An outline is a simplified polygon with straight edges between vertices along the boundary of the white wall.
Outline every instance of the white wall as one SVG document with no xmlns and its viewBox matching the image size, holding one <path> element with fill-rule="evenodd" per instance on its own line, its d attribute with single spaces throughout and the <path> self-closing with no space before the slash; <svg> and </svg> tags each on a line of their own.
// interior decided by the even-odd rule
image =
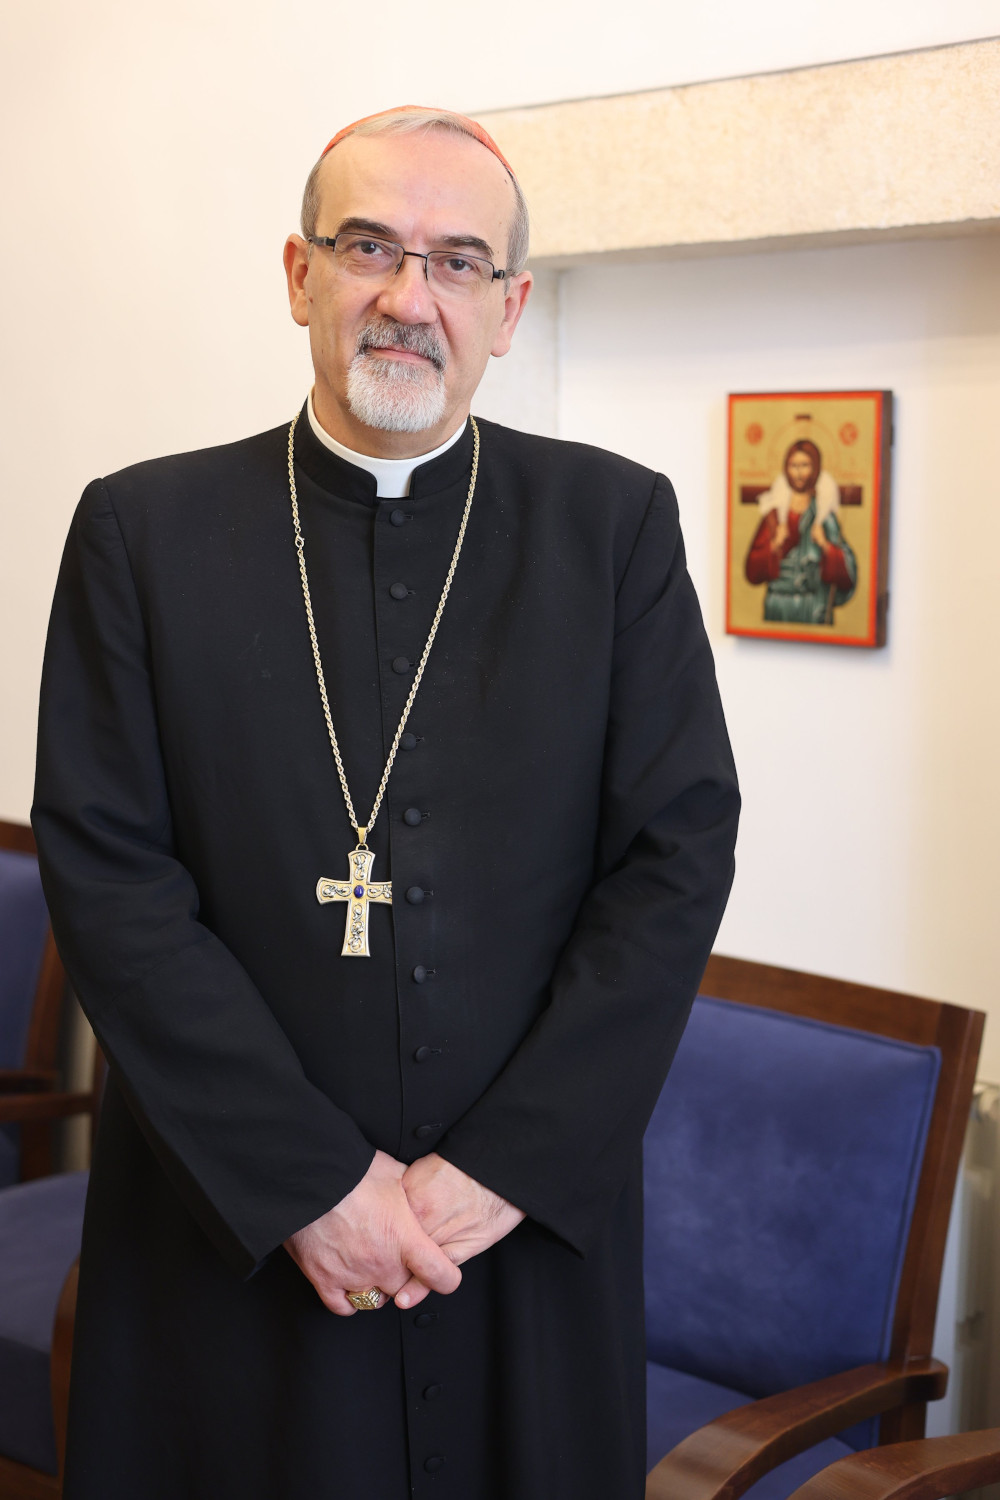
<svg viewBox="0 0 1000 1500">
<path fill-rule="evenodd" d="M 987 580 L 996 552 L 995 466 L 986 461 L 997 396 L 997 289 L 994 241 L 571 271 L 563 282 L 562 351 L 557 368 L 552 280 L 542 289 L 513 354 L 491 373 L 477 409 L 544 432 L 559 427 L 666 467 L 680 487 L 694 570 L 712 629 L 748 800 L 739 881 L 723 939 L 729 950 L 981 1003 L 992 1001 L 989 934 L 997 832 L 992 595 Z M 627 0 L 614 7 L 538 0 L 526 17 L 473 6 L 452 29 L 410 0 L 388 0 L 374 26 L 367 10 L 303 2 L 294 13 L 272 0 L 177 0 L 168 10 L 135 0 L 34 0 L 0 16 L 0 156 L 6 212 L 0 266 L 4 294 L 0 383 L 0 816 L 24 817 L 30 805 L 35 707 L 45 621 L 64 531 L 84 483 L 138 458 L 235 437 L 288 418 L 309 382 L 304 338 L 287 317 L 278 256 L 309 164 L 340 123 L 405 98 L 474 110 L 651 87 L 1000 33 L 1000 0 L 844 0 L 834 9 L 787 0 L 712 0 L 695 7 Z M 723 399 L 726 389 L 842 382 L 892 385 L 900 395 L 889 651 L 866 656 L 721 638 Z M 996 1037 L 988 1068 L 1000 1076 Z"/>
<path fill-rule="evenodd" d="M 992 1009 L 982 1072 L 1000 1078 L 1000 1001 L 995 940 L 1000 807 L 996 584 L 1000 551 L 997 426 L 1000 409 L 1000 239 L 987 237 L 863 246 L 620 267 L 600 265 L 564 273 L 562 290 L 559 433 L 626 452 L 670 474 L 678 489 L 691 566 L 713 642 L 745 798 L 736 884 L 719 943 L 722 951 Z M 890 561 L 889 645 L 881 652 L 728 637 L 724 634 L 725 396 L 728 390 L 892 388 L 897 398 Z"/>
<path fill-rule="evenodd" d="M 708 0 L 700 6 L 621 0 L 612 25 L 598 1 L 537 0 L 525 17 L 483 5 L 467 7 L 457 24 L 408 0 L 385 0 L 375 22 L 369 9 L 303 0 L 293 11 L 274 0 L 176 0 L 167 8 L 141 0 L 35 0 L 0 11 L 0 178 L 4 183 L 0 278 L 3 289 L 0 482 L 0 816 L 24 817 L 30 804 L 34 720 L 44 629 L 61 544 L 74 504 L 88 479 L 140 458 L 236 437 L 284 420 L 300 399 L 309 379 L 304 338 L 287 317 L 279 260 L 284 235 L 294 226 L 302 180 L 323 143 L 345 121 L 408 98 L 474 110 L 638 88 L 965 39 L 1000 31 L 1000 0 L 923 0 L 844 0 L 835 11 L 794 0 Z M 526 398 L 542 378 L 538 364 L 518 351 L 491 384 L 544 429 L 551 400 Z"/>
</svg>

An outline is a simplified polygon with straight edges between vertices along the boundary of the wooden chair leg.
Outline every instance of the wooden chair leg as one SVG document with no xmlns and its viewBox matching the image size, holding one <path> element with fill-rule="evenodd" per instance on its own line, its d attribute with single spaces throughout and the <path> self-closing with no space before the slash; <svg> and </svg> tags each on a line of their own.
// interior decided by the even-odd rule
<svg viewBox="0 0 1000 1500">
<path fill-rule="evenodd" d="M 925 1435 L 926 1425 L 926 1403 L 910 1403 L 884 1415 L 880 1420 L 879 1435 L 879 1446 L 922 1439 Z"/>
</svg>

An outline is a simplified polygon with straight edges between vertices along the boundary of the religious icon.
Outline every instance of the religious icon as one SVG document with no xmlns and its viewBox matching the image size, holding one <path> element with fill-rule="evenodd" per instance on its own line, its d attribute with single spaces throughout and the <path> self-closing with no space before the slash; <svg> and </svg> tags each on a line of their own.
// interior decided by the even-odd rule
<svg viewBox="0 0 1000 1500">
<path fill-rule="evenodd" d="M 831 391 L 799 393 L 734 394 L 729 397 L 729 531 L 726 628 L 728 633 L 872 647 L 886 643 L 889 491 L 892 397 L 889 391 Z"/>
</svg>

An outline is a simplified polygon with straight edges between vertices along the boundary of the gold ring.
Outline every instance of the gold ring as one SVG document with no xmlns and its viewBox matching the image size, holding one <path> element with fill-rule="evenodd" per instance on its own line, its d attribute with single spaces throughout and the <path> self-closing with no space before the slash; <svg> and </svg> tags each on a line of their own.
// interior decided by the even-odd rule
<svg viewBox="0 0 1000 1500">
<path fill-rule="evenodd" d="M 374 1287 L 365 1292 L 346 1292 L 347 1299 L 356 1310 L 376 1310 L 380 1307 L 385 1294 L 378 1287 Z"/>
</svg>

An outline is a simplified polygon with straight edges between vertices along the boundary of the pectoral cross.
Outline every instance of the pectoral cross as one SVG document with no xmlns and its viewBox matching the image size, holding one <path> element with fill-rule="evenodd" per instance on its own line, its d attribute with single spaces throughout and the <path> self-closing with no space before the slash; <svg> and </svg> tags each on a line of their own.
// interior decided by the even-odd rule
<svg viewBox="0 0 1000 1500">
<path fill-rule="evenodd" d="M 348 902 L 342 956 L 369 957 L 368 932 L 369 907 L 371 903 L 392 904 L 392 882 L 372 883 L 369 878 L 375 855 L 361 842 L 349 856 L 350 872 L 348 880 L 343 883 L 320 877 L 316 889 L 317 899 L 321 905 L 335 902 Z"/>
</svg>

